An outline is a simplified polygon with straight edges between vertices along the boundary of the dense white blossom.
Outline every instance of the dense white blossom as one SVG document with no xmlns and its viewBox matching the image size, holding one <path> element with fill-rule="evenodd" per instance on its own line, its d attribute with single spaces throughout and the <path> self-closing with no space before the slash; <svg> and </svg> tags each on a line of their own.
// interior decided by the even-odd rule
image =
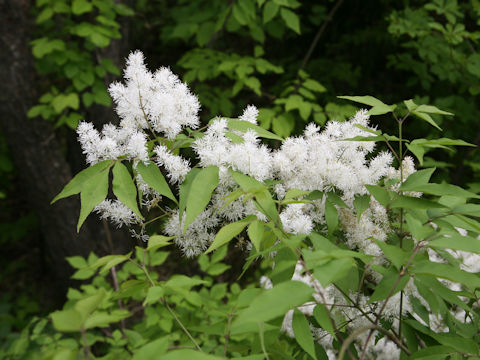
<svg viewBox="0 0 480 360">
<path fill-rule="evenodd" d="M 146 68 L 142 52 L 137 51 L 130 54 L 127 60 L 127 65 L 124 73 L 125 85 L 117 82 L 110 85 L 109 91 L 116 105 L 116 110 L 121 119 L 120 126 L 129 128 L 151 129 L 172 139 L 181 132 L 183 127 L 195 128 L 199 125 L 198 114 L 200 107 L 197 97 L 191 93 L 187 86 L 183 83 L 167 68 L 161 68 L 153 74 Z"/>
<path fill-rule="evenodd" d="M 165 227 L 165 232 L 171 236 L 175 236 L 174 242 L 179 246 L 186 257 L 192 257 L 197 256 L 206 250 L 215 237 L 215 233 L 214 228 L 218 225 L 219 221 L 212 208 L 209 208 L 204 211 L 187 227 L 186 231 L 184 231 L 185 222 L 186 218 L 184 213 L 181 222 L 178 210 L 170 218 Z"/>
<path fill-rule="evenodd" d="M 94 209 L 95 212 L 99 213 L 101 218 L 109 220 L 119 227 L 123 225 L 129 226 L 138 223 L 142 220 L 135 214 L 126 206 L 118 200 L 113 200 L 106 199 L 96 206 Z"/>
<path fill-rule="evenodd" d="M 156 161 L 157 165 L 165 167 L 168 173 L 168 176 L 172 183 L 182 183 L 185 177 L 191 169 L 188 161 L 180 156 L 174 155 L 166 146 L 160 145 L 153 149 L 157 156 Z"/>
<path fill-rule="evenodd" d="M 344 238 L 345 246 L 373 257 L 372 266 L 389 264 L 377 242 L 385 242 L 391 230 L 387 209 L 372 197 L 361 215 L 355 211 L 354 202 L 357 195 L 370 196 L 365 185 L 376 184 L 382 179 L 395 179 L 387 189 L 398 192 L 401 183 L 416 171 L 412 157 L 404 157 L 399 169 L 392 167 L 393 157 L 390 152 L 374 152 L 376 143 L 369 141 L 354 141 L 355 137 L 370 136 L 369 116 L 366 110 L 360 110 L 350 120 L 342 122 L 331 121 L 323 129 L 314 124 L 307 125 L 302 135 L 285 139 L 279 148 L 274 150 L 261 143 L 258 133 L 252 129 L 242 131 L 229 128 L 229 120 L 220 117 L 211 122 L 204 133 L 196 134 L 192 147 L 196 158 L 191 160 L 195 167 L 217 166 L 219 170 L 219 182 L 206 209 L 185 229 L 186 214 L 180 218 L 179 211 L 171 211 L 163 230 L 168 235 L 172 236 L 186 257 L 198 256 L 209 247 L 221 226 L 254 215 L 261 221 L 269 222 L 253 200 L 241 192 L 232 175 L 232 171 L 237 171 L 272 186 L 274 200 L 283 200 L 288 191 L 294 189 L 306 191 L 335 192 L 346 205 L 335 203 L 339 221 L 338 227 Z M 168 183 L 179 186 L 191 170 L 190 160 L 173 151 L 168 145 L 187 127 L 194 129 L 199 125 L 198 114 L 200 107 L 197 97 L 167 68 L 161 68 L 152 74 L 146 67 L 142 53 L 138 51 L 129 55 L 124 73 L 125 83 L 110 84 L 109 91 L 116 105 L 116 111 L 120 118 L 120 126 L 106 124 L 100 132 L 90 123 L 81 122 L 77 130 L 78 138 L 88 163 L 92 165 L 104 160 L 131 160 L 135 171 L 140 160 L 145 163 L 152 161 L 166 172 Z M 354 306 L 335 285 L 322 286 L 299 261 L 296 265 L 292 280 L 303 282 L 314 289 L 314 301 L 297 307 L 305 316 L 312 316 L 315 306 L 324 304 L 334 317 L 345 319 L 342 331 L 352 331 L 372 324 L 365 314 L 377 313 L 382 307 L 382 318 L 398 329 L 400 316 L 409 313 L 421 322 L 425 323 L 413 310 L 413 298 L 428 306 L 418 291 L 414 282 L 411 278 L 402 290 L 384 300 L 371 303 L 364 293 L 350 293 L 351 298 L 356 298 Z M 309 234 L 314 231 L 326 232 L 325 207 L 329 198 L 326 194 L 306 203 L 279 203 L 282 230 L 291 234 Z M 118 200 L 107 199 L 96 206 L 95 211 L 118 226 L 140 225 L 138 231 L 130 230 L 136 238 L 146 240 L 145 227 L 140 218 Z M 398 358 L 400 350 L 391 340 L 374 330 L 365 354 L 367 359 L 383 359 Z M 480 255 L 467 252 L 446 249 L 446 253 L 460 262 L 461 269 L 473 273 L 480 273 Z M 161 195 L 148 185 L 140 174 L 135 174 L 136 185 L 142 194 L 141 205 L 149 210 L 161 201 Z M 335 359 L 337 352 L 333 346 L 333 336 L 324 330 L 311 326 L 314 339 L 323 346 L 330 359 Z M 250 104 L 238 118 L 251 128 L 257 124 L 258 109 Z M 430 328 L 436 332 L 445 332 L 449 329 L 443 318 L 448 315 L 430 314 Z M 293 309 L 284 316 L 282 330 L 294 338 L 292 325 Z M 463 309 L 452 305 L 449 315 L 463 322 L 469 322 Z M 428 248 L 425 255 L 433 262 L 447 263 L 446 259 L 438 252 Z M 369 281 L 377 285 L 383 276 L 370 267 L 364 271 Z M 370 332 L 363 332 L 355 341 L 358 350 L 362 351 Z M 453 291 L 462 291 L 461 285 L 452 281 L 440 280 Z M 269 289 L 274 286 L 269 278 L 263 277 L 259 280 L 263 288 Z M 147 144 L 150 140 L 159 142 L 149 155 Z M 460 235 L 468 236 L 467 230 L 456 228 Z M 411 196 L 422 196 L 417 192 L 407 192 Z M 398 311 L 402 300 L 402 315 Z"/>
<path fill-rule="evenodd" d="M 257 118 L 259 113 L 257 108 L 255 106 L 251 105 L 249 105 L 244 111 L 242 115 L 239 118 L 239 120 L 246 121 L 251 122 L 249 123 L 257 124 Z"/>
<path fill-rule="evenodd" d="M 95 129 L 92 123 L 80 122 L 77 131 L 79 141 L 86 156 L 87 162 L 92 165 L 103 160 L 115 160 L 121 157 L 133 160 L 148 162 L 149 158 L 146 144 L 147 139 L 144 133 L 132 129 L 118 128 L 110 124 L 106 124 L 103 128 L 101 134 Z"/>
</svg>

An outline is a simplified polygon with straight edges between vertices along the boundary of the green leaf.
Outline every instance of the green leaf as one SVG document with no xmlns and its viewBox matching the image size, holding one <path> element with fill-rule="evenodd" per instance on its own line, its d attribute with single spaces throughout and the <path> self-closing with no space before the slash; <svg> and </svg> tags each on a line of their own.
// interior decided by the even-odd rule
<svg viewBox="0 0 480 360">
<path fill-rule="evenodd" d="M 103 267 L 99 273 L 105 273 L 113 267 L 123 262 L 128 260 L 132 252 L 124 255 L 109 255 L 99 258 L 89 265 L 78 270 L 73 276 L 74 279 L 80 279 L 87 278 L 93 275 L 96 269 Z"/>
<path fill-rule="evenodd" d="M 421 119 L 424 120 L 431 125 L 441 131 L 442 131 L 442 127 L 441 129 L 436 122 L 431 118 L 431 116 L 426 113 L 415 111 L 412 113 Z"/>
<path fill-rule="evenodd" d="M 400 248 L 396 246 L 387 244 L 381 241 L 375 240 L 376 243 L 381 249 L 384 253 L 388 260 L 399 270 L 402 266 L 407 260 L 409 258 L 409 254 Z"/>
<path fill-rule="evenodd" d="M 465 198 L 480 198 L 480 196 L 475 194 L 460 187 L 455 185 L 449 184 L 444 184 L 428 183 L 428 184 L 413 186 L 401 187 L 402 190 L 420 192 L 427 194 L 439 196 L 453 196 Z"/>
<path fill-rule="evenodd" d="M 83 326 L 83 318 L 81 313 L 74 309 L 70 309 L 66 310 L 58 311 L 53 312 L 50 316 L 52 319 L 53 325 L 56 330 L 63 332 L 73 332 L 80 331 Z"/>
<path fill-rule="evenodd" d="M 307 191 L 296 189 L 291 189 L 286 192 L 283 201 L 301 197 L 307 195 L 311 193 L 311 191 Z"/>
<path fill-rule="evenodd" d="M 243 231 L 244 228 L 256 218 L 253 214 L 244 219 L 228 224 L 221 228 L 219 232 L 216 235 L 212 243 L 205 253 L 207 254 L 227 243 Z"/>
<path fill-rule="evenodd" d="M 178 204 L 178 202 L 171 190 L 167 182 L 161 172 L 159 168 L 151 161 L 147 166 L 143 162 L 139 162 L 136 169 L 141 176 L 144 181 L 151 187 L 160 194 L 172 200 Z"/>
<path fill-rule="evenodd" d="M 161 360 L 186 360 L 184 359 L 193 360 L 219 360 L 223 359 L 223 358 L 190 349 L 181 349 L 179 350 L 175 350 L 171 351 L 166 354 L 161 356 Z M 151 357 L 146 358 L 141 359 L 151 359 Z"/>
<path fill-rule="evenodd" d="M 189 290 L 191 287 L 206 284 L 207 282 L 203 280 L 194 278 L 188 276 L 176 274 L 172 276 L 171 276 L 169 280 L 165 283 L 165 287 L 171 288 L 174 289 L 184 289 Z"/>
<path fill-rule="evenodd" d="M 480 205 L 476 204 L 472 204 L 468 203 L 470 204 L 465 204 L 454 206 L 452 209 L 453 212 L 471 216 L 480 217 Z"/>
<path fill-rule="evenodd" d="M 240 3 L 235 3 L 232 11 L 233 16 L 238 23 L 243 26 L 247 25 L 249 21 L 248 17 L 244 12 L 242 8 L 239 4 Z"/>
<path fill-rule="evenodd" d="M 146 297 L 144 301 L 144 306 L 147 304 L 152 304 L 157 302 L 164 296 L 165 292 L 163 287 L 159 286 L 153 286 L 148 289 Z"/>
<path fill-rule="evenodd" d="M 405 215 L 405 219 L 407 223 L 408 230 L 417 241 L 420 241 L 426 238 L 436 231 L 430 226 L 424 225 L 423 224 L 414 214 L 411 214 L 410 212 Z"/>
<path fill-rule="evenodd" d="M 258 252 L 261 251 L 261 245 L 264 233 L 264 224 L 262 221 L 256 220 L 249 225 L 248 230 L 248 235 L 251 241 L 255 248 Z"/>
<path fill-rule="evenodd" d="M 71 108 L 77 110 L 78 110 L 80 101 L 77 93 L 71 93 L 67 95 L 61 94 L 60 94 L 53 98 L 51 104 L 55 112 L 58 114 L 62 113 L 66 108 Z"/>
<path fill-rule="evenodd" d="M 390 296 L 392 296 L 396 293 L 400 291 L 405 287 L 411 277 L 407 275 L 401 277 L 400 276 L 399 273 L 390 267 L 384 275 L 382 279 L 378 285 L 376 285 L 374 293 L 371 296 L 368 302 L 368 304 L 378 301 L 383 300 Z M 399 277 L 400 279 L 397 285 L 395 285 Z M 394 285 L 396 289 L 393 289 Z"/>
<path fill-rule="evenodd" d="M 425 199 L 405 196 L 399 195 L 390 203 L 390 208 L 421 209 L 444 208 L 445 206 L 437 202 Z"/>
<path fill-rule="evenodd" d="M 48 109 L 48 106 L 44 105 L 36 105 L 29 109 L 28 113 L 27 111 L 27 116 L 28 118 L 32 118 L 36 117 L 40 115 L 47 109 Z"/>
<path fill-rule="evenodd" d="M 265 24 L 272 20 L 277 14 L 279 9 L 279 7 L 274 1 L 270 1 L 265 4 L 263 11 L 263 23 Z"/>
<path fill-rule="evenodd" d="M 101 260 L 105 263 L 100 271 L 100 274 L 104 274 L 108 272 L 109 270 L 115 266 L 120 264 L 126 261 L 130 258 L 131 252 L 125 255 L 109 255 L 104 257 L 97 260 L 97 262 Z"/>
<path fill-rule="evenodd" d="M 93 294 L 78 300 L 74 307 L 82 316 L 84 320 L 85 319 L 98 308 L 105 298 L 106 296 L 106 292 L 102 287 L 102 289 Z"/>
<path fill-rule="evenodd" d="M 83 257 L 79 256 L 73 256 L 71 257 L 67 257 L 66 259 L 72 267 L 76 269 L 80 269 L 88 266 L 88 265 L 86 261 Z"/>
<path fill-rule="evenodd" d="M 472 354 L 478 354 L 479 349 L 476 341 L 472 339 L 468 339 L 451 333 L 444 333 L 438 334 L 432 333 L 431 336 L 437 341 L 441 344 L 455 348 L 457 351 L 464 352 Z"/>
<path fill-rule="evenodd" d="M 232 176 L 234 179 L 240 186 L 244 192 L 253 194 L 255 197 L 255 202 L 259 211 L 263 213 L 269 218 L 274 221 L 279 221 L 279 217 L 276 204 L 273 200 L 270 194 L 265 185 L 257 180 L 246 175 L 240 172 L 232 171 Z"/>
<path fill-rule="evenodd" d="M 284 137 L 290 136 L 291 133 L 294 129 L 295 125 L 295 121 L 293 117 L 291 116 L 287 116 L 290 114 L 285 114 L 274 117 L 272 123 L 272 130 L 277 134 Z"/>
<path fill-rule="evenodd" d="M 352 257 L 346 257 L 330 260 L 326 259 L 326 262 L 319 266 L 315 266 L 314 271 L 314 275 L 316 279 L 318 279 L 323 287 L 325 287 L 332 283 L 343 279 L 349 275 L 352 268 L 356 268 L 356 263 Z"/>
<path fill-rule="evenodd" d="M 328 192 L 327 197 L 328 195 L 328 200 L 332 202 L 332 204 L 337 205 L 337 206 L 346 208 L 348 207 L 341 197 L 335 193 L 333 192 Z"/>
<path fill-rule="evenodd" d="M 445 138 L 440 138 L 438 139 L 433 139 L 429 140 L 425 139 L 417 139 L 413 140 L 410 144 L 406 144 L 407 148 L 418 158 L 421 164 L 423 164 L 423 157 L 426 151 L 430 149 L 437 148 L 448 150 L 452 150 L 448 146 L 471 146 L 475 147 L 476 145 L 466 142 L 462 140 Z"/>
<path fill-rule="evenodd" d="M 244 84 L 253 90 L 257 95 L 261 95 L 261 84 L 259 79 L 255 77 L 251 76 L 244 80 Z"/>
<path fill-rule="evenodd" d="M 46 7 L 48 8 L 44 8 L 39 14 L 36 19 L 36 24 L 40 24 L 48 20 L 53 16 L 54 12 L 52 8 L 50 7 Z"/>
<path fill-rule="evenodd" d="M 200 25 L 199 29 L 197 30 L 196 37 L 197 42 L 200 47 L 207 45 L 215 31 L 215 24 L 212 22 L 204 22 L 204 23 Z"/>
<path fill-rule="evenodd" d="M 412 144 L 408 144 L 407 142 L 406 146 L 408 150 L 412 152 L 412 154 L 416 156 L 419 161 L 420 165 L 423 165 L 423 157 L 426 151 L 424 147 L 420 145 Z"/>
<path fill-rule="evenodd" d="M 144 360 L 157 358 L 161 357 L 164 358 L 168 356 L 168 355 L 161 356 L 166 353 L 169 345 L 169 339 L 168 335 L 163 337 L 159 338 L 149 342 L 138 349 L 134 351 L 133 355 L 132 360 Z M 190 357 L 187 358 L 190 359 Z"/>
<path fill-rule="evenodd" d="M 198 168 L 193 168 L 186 176 L 184 181 L 183 182 L 180 186 L 179 195 L 179 216 L 181 222 L 182 218 L 182 217 L 186 207 L 188 197 L 191 187 L 193 180 L 198 174 L 201 170 Z"/>
<path fill-rule="evenodd" d="M 404 102 L 408 110 L 418 117 L 424 120 L 437 129 L 442 130 L 431 117 L 429 114 L 450 115 L 454 115 L 454 114 L 441 110 L 434 106 L 428 105 L 418 105 L 413 102 L 413 100 L 406 100 Z"/>
<path fill-rule="evenodd" d="M 410 100 L 405 100 L 404 103 L 408 110 L 411 111 L 415 110 L 418 106 L 418 105 L 414 103 L 412 99 L 408 99 Z"/>
<path fill-rule="evenodd" d="M 417 263 L 409 270 L 416 274 L 432 276 L 436 278 L 441 278 L 449 280 L 460 283 L 473 290 L 480 287 L 480 279 L 477 275 L 464 271 L 459 268 L 455 266 L 427 261 L 422 261 Z"/>
<path fill-rule="evenodd" d="M 304 349 L 312 358 L 317 359 L 315 352 L 314 340 L 310 328 L 309 323 L 305 317 L 306 316 L 297 309 L 294 309 L 294 312 L 292 322 L 293 331 L 295 336 L 295 339 L 302 349 Z"/>
<path fill-rule="evenodd" d="M 452 116 L 455 114 L 441 110 L 434 106 L 430 105 L 420 105 L 414 110 L 417 112 L 421 112 L 434 114 L 447 115 Z"/>
<path fill-rule="evenodd" d="M 90 213 L 95 207 L 97 205 L 105 199 L 108 193 L 108 183 L 109 167 L 107 167 L 85 181 L 81 191 L 81 209 L 79 218 L 77 226 L 77 233 L 81 226 L 87 217 Z"/>
<path fill-rule="evenodd" d="M 451 304 L 455 304 L 462 308 L 466 311 L 471 311 L 467 304 L 462 301 L 457 295 L 455 291 L 453 291 L 444 285 L 438 280 L 432 277 L 417 275 L 415 278 L 415 282 L 430 289 L 434 294 L 436 294 Z"/>
<path fill-rule="evenodd" d="M 429 242 L 429 246 L 435 248 L 443 248 L 455 250 L 459 250 L 469 252 L 480 254 L 480 240 L 469 236 L 463 236 L 459 234 L 455 234 L 451 233 L 444 237 L 435 239 Z"/>
<path fill-rule="evenodd" d="M 455 350 L 451 347 L 440 345 L 434 345 L 420 350 L 412 354 L 408 359 L 416 359 L 433 360 L 437 359 L 439 360 L 444 359 Z"/>
<path fill-rule="evenodd" d="M 370 195 L 356 195 L 353 204 L 356 211 L 358 221 L 360 220 L 361 216 L 365 210 L 369 208 L 370 202 Z"/>
<path fill-rule="evenodd" d="M 221 274 L 230 268 L 232 266 L 221 263 L 215 263 L 217 264 L 212 264 L 208 267 L 206 271 L 209 275 L 213 276 L 217 276 Z"/>
<path fill-rule="evenodd" d="M 389 105 L 385 104 L 381 101 L 371 96 L 338 96 L 339 98 L 348 100 L 372 106 L 368 113 L 371 115 L 379 115 L 391 112 L 395 109 L 396 105 Z"/>
<path fill-rule="evenodd" d="M 286 100 L 285 105 L 284 103 L 285 109 L 285 111 L 289 111 L 300 108 L 303 102 L 303 98 L 301 96 L 294 94 L 295 95 L 290 95 Z"/>
<path fill-rule="evenodd" d="M 144 218 L 140 212 L 137 203 L 137 189 L 133 181 L 127 168 L 120 161 L 115 164 L 112 171 L 113 175 L 112 188 L 113 186 L 113 192 L 118 199 L 131 210 L 140 218 L 144 221 Z"/>
<path fill-rule="evenodd" d="M 259 137 L 276 140 L 283 141 L 283 138 L 270 132 L 259 126 L 249 122 L 235 119 L 228 119 L 228 128 L 232 130 L 238 130 L 236 131 L 246 132 L 249 128 L 255 131 Z"/>
<path fill-rule="evenodd" d="M 132 315 L 126 310 L 116 309 L 109 313 L 102 311 L 97 311 L 90 315 L 86 320 L 84 324 L 84 329 L 89 329 L 97 327 L 108 327 L 112 323 L 118 322 Z"/>
<path fill-rule="evenodd" d="M 326 88 L 321 84 L 319 82 L 312 79 L 306 79 L 302 84 L 302 86 L 306 88 L 315 92 L 321 92 L 319 93 L 326 92 Z"/>
<path fill-rule="evenodd" d="M 375 185 L 365 185 L 365 186 L 369 192 L 381 205 L 385 207 L 389 204 L 390 200 L 390 198 L 389 194 L 387 190 L 379 186 Z"/>
<path fill-rule="evenodd" d="M 332 323 L 328 314 L 328 309 L 322 304 L 317 304 L 315 307 L 313 314 L 314 318 L 323 329 L 328 332 L 335 337 L 335 332 Z"/>
<path fill-rule="evenodd" d="M 232 334 L 241 333 L 244 326 L 250 324 L 257 324 L 260 322 L 265 322 L 285 315 L 287 311 L 295 307 L 303 304 L 311 299 L 314 290 L 304 283 L 297 281 L 288 281 L 279 284 L 268 290 L 263 291 L 251 301 L 248 307 L 240 312 L 238 316 L 234 321 L 232 325 Z"/>
<path fill-rule="evenodd" d="M 184 227 L 184 231 L 193 222 L 198 215 L 204 211 L 210 200 L 213 192 L 217 186 L 219 179 L 218 175 L 219 171 L 218 167 L 214 166 L 212 166 L 201 169 L 198 174 L 194 177 L 190 187 L 186 203 L 186 219 Z"/>
<path fill-rule="evenodd" d="M 157 249 L 162 247 L 171 245 L 173 243 L 169 242 L 176 237 L 172 236 L 168 237 L 160 235 L 152 235 L 148 240 L 148 245 L 146 251 L 149 251 Z"/>
<path fill-rule="evenodd" d="M 93 6 L 92 5 L 88 0 L 73 0 L 72 7 L 72 12 L 76 15 L 80 15 L 84 13 L 92 11 Z"/>
<path fill-rule="evenodd" d="M 328 233 L 331 235 L 336 229 L 338 226 L 338 212 L 335 206 L 330 200 L 328 198 L 325 204 L 325 217 L 328 229 Z"/>
<path fill-rule="evenodd" d="M 401 185 L 399 189 L 407 191 L 411 188 L 418 186 L 427 184 L 436 168 L 427 168 L 429 169 L 425 169 L 417 171 L 411 174 Z"/>
<path fill-rule="evenodd" d="M 287 26 L 288 27 L 298 34 L 300 34 L 301 33 L 300 28 L 300 22 L 298 17 L 295 13 L 290 10 L 285 8 L 281 8 L 280 11 L 281 16 Z"/>
</svg>

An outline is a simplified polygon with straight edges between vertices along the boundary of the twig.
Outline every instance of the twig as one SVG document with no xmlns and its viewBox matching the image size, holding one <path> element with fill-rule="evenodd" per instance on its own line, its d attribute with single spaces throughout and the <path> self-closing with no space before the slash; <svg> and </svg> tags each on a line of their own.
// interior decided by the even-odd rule
<svg viewBox="0 0 480 360">
<path fill-rule="evenodd" d="M 113 242 L 112 239 L 108 224 L 106 220 L 107 219 L 102 219 L 102 222 L 105 230 L 107 241 L 109 245 L 111 254 L 114 254 Z M 113 266 L 110 270 L 112 277 L 113 284 L 115 291 L 119 291 L 119 285 L 115 266 Z M 124 331 L 126 327 L 125 325 L 125 321 L 123 318 L 120 322 L 121 330 L 123 336 L 125 336 Z M 119 309 L 123 310 L 124 308 L 120 298 L 117 302 L 118 303 Z"/>
<path fill-rule="evenodd" d="M 88 358 L 91 358 L 92 356 L 91 350 L 86 337 L 86 332 L 84 328 L 82 328 L 81 331 L 82 340 L 83 340 L 85 356 Z"/>
<path fill-rule="evenodd" d="M 301 65 L 300 70 L 303 70 L 306 66 L 315 48 L 316 47 L 321 36 L 325 30 L 328 24 L 332 19 L 334 15 L 343 2 L 343 0 L 338 0 L 334 7 L 330 11 L 322 25 L 318 31 L 303 60 Z"/>
<path fill-rule="evenodd" d="M 326 18 L 317 32 L 307 52 L 302 61 L 302 63 L 299 69 L 299 72 L 305 68 L 313 53 L 313 52 L 317 45 L 321 36 L 325 30 L 328 24 L 332 19 L 334 15 L 343 2 L 343 0 L 338 0 L 334 7 L 331 9 Z M 296 93 L 300 86 L 299 77 L 298 73 L 296 79 L 297 83 L 293 92 Z"/>
<path fill-rule="evenodd" d="M 226 331 L 225 336 L 224 334 L 225 341 L 223 353 L 223 357 L 226 358 L 228 342 L 229 342 L 230 335 L 230 331 L 231 321 L 233 314 L 229 313 L 228 315 L 228 319 Z"/>
<path fill-rule="evenodd" d="M 394 292 L 400 281 L 405 274 L 407 269 L 417 254 L 419 250 L 423 247 L 424 242 L 422 241 L 417 244 L 414 250 L 407 262 L 402 268 L 393 286 L 390 290 L 382 306 L 376 316 L 376 319 L 373 325 L 377 326 L 382 314 L 385 309 L 388 302 L 392 296 Z M 364 345 L 360 359 L 360 360 L 364 359 L 365 354 L 370 340 L 374 332 L 374 328 L 371 328 Z M 401 322 L 401 317 L 400 320 Z"/>
<path fill-rule="evenodd" d="M 162 302 L 167 309 L 174 318 L 179 325 L 185 333 L 193 343 L 197 349 L 198 350 L 201 352 L 203 352 L 203 351 L 199 345 L 195 340 L 193 337 L 180 320 L 175 313 L 170 307 L 167 302 L 163 299 L 162 298 Z"/>
</svg>

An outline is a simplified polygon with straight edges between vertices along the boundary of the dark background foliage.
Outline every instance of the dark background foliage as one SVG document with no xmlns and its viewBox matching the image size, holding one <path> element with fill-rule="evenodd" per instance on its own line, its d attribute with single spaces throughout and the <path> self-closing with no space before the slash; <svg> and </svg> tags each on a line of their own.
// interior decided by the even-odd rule
<svg viewBox="0 0 480 360">
<path fill-rule="evenodd" d="M 74 231 L 79 209 L 79 200 L 72 198 L 51 206 L 50 201 L 85 164 L 73 130 L 81 119 L 92 121 L 99 127 L 106 122 L 116 121 L 106 89 L 109 82 L 119 79 L 124 59 L 132 49 L 142 49 L 151 69 L 168 66 L 191 86 L 202 102 L 202 122 L 218 115 L 237 117 L 248 103 L 260 107 L 260 124 L 282 136 L 295 135 L 309 122 L 323 124 L 330 119 L 343 120 L 356 109 L 336 95 L 372 95 L 391 105 L 412 97 L 418 103 L 428 102 L 455 114 L 453 118 L 436 119 L 444 131 L 443 136 L 480 144 L 479 100 L 480 87 L 479 22 L 480 6 L 478 1 L 433 0 L 429 1 L 362 1 L 230 0 L 167 1 L 59 0 L 17 1 L 0 0 L 0 52 L 2 56 L 0 92 L 0 239 L 2 268 L 0 274 L 0 336 L 13 329 L 20 329 L 31 314 L 50 309 L 62 303 L 71 270 L 64 258 L 68 256 L 120 252 L 133 246 L 129 236 L 91 217 L 78 235 Z M 465 147 L 455 152 L 437 151 L 427 152 L 423 165 L 439 167 L 438 178 L 479 190 L 479 152 Z M 406 127 L 406 137 L 439 137 L 424 122 L 418 122 Z M 386 123 L 381 126 L 395 134 L 396 128 Z"/>
</svg>

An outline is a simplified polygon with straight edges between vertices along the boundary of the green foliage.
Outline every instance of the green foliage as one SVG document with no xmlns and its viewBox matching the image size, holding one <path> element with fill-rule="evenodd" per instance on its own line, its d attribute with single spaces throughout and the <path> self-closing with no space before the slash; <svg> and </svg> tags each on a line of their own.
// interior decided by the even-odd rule
<svg viewBox="0 0 480 360">
<path fill-rule="evenodd" d="M 230 172 L 239 189 L 231 192 L 226 201 L 251 198 L 266 221 L 253 216 L 220 227 L 208 250 L 198 260 L 198 270 L 192 271 L 165 249 L 176 239 L 153 234 L 146 245 L 124 255 L 73 257 L 67 260 L 77 270 L 72 278 L 86 280 L 78 289 L 70 289 L 64 309 L 52 313 L 49 318 L 33 319 L 3 353 L 9 358 L 69 358 L 84 357 L 149 359 L 155 357 L 171 359 L 260 358 L 327 358 L 311 328 L 332 335 L 334 351 L 357 351 L 346 342 L 352 337 L 362 351 L 360 336 L 348 326 L 353 321 L 322 298 L 322 290 L 331 285 L 344 297 L 344 307 L 363 308 L 362 301 L 371 307 L 361 320 L 381 328 L 369 344 L 390 338 L 407 358 L 479 358 L 478 274 L 465 271 L 451 252 L 480 253 L 477 237 L 480 233 L 480 207 L 474 185 L 470 190 L 437 179 L 448 179 L 438 161 L 439 172 L 429 166 L 439 157 L 449 167 L 459 152 L 454 146 L 474 149 L 473 119 L 478 112 L 479 60 L 476 50 L 479 4 L 432 0 L 382 13 L 381 19 L 388 15 L 389 31 L 399 43 L 388 55 L 391 67 L 408 79 L 405 92 L 416 97 L 400 102 L 397 93 L 384 94 L 386 103 L 372 96 L 340 96 L 345 100 L 368 106 L 370 115 L 379 116 L 382 130 L 369 131 L 373 136 L 355 137 L 344 141 L 375 141 L 394 153 L 398 164 L 411 153 L 425 168 L 404 179 L 401 171 L 398 179 L 367 185 L 364 193 L 347 204 L 334 192 L 290 190 L 279 200 L 272 190 L 273 184 L 261 182 L 237 171 Z M 337 54 L 359 42 L 362 48 L 389 35 L 385 30 L 374 36 L 369 30 L 347 33 L 326 46 L 304 67 L 300 62 L 318 27 L 328 20 L 330 6 L 286 0 L 198 1 L 170 3 L 152 26 L 161 25 L 161 40 L 165 47 L 189 49 L 171 64 L 184 70 L 184 78 L 199 96 L 207 118 L 220 113 L 234 117 L 246 103 L 260 103 L 259 126 L 236 119 L 228 119 L 231 141 L 243 141 L 237 134 L 250 128 L 272 143 L 298 132 L 308 121 L 323 125 L 327 120 L 348 118 L 357 108 L 333 98 L 334 92 L 351 93 L 356 81 L 368 79 L 368 66 Z M 45 0 L 38 2 L 39 12 L 36 20 L 44 35 L 31 43 L 40 70 L 62 84 L 49 88 L 28 114 L 76 127 L 82 109 L 94 103 L 109 105 L 102 81 L 106 74 L 119 72 L 108 59 L 96 59 L 90 52 L 119 37 L 118 16 L 133 15 L 129 9 L 112 1 L 75 0 L 71 3 Z M 186 230 L 206 208 L 218 183 L 218 168 L 192 169 L 178 190 L 170 187 L 157 165 L 140 163 L 130 170 L 124 164 L 105 161 L 80 172 L 52 202 L 80 193 L 82 204 L 79 226 L 96 205 L 108 196 L 110 168 L 113 174 L 112 193 L 139 216 L 137 173 L 157 192 L 169 199 L 160 203 L 168 212 L 176 201 Z M 390 227 L 387 239 L 369 239 L 386 261 L 380 263 L 360 249 L 351 250 L 346 243 L 344 220 L 350 210 L 352 221 L 361 222 L 378 203 L 385 208 Z M 285 233 L 279 214 L 288 204 L 303 203 L 311 205 L 321 200 L 326 221 L 308 236 Z M 243 267 L 254 274 L 243 281 L 230 280 L 228 268 L 236 279 L 239 274 L 232 258 L 233 244 L 243 245 L 247 236 L 253 244 Z M 413 310 L 386 315 L 383 309 L 398 295 L 412 297 Z M 181 134 L 171 144 L 175 152 L 187 148 L 198 133 Z M 282 318 L 292 309 L 293 340 L 282 333 Z M 294 275 L 312 279 L 311 286 L 291 279 L 297 264 L 302 265 L 302 273 Z M 479 169 L 474 152 L 463 164 L 474 170 Z M 261 275 L 271 279 L 272 289 L 256 286 Z M 436 318 L 445 324 L 444 333 L 431 329 Z M 160 5 L 139 1 L 139 11 Z M 61 32 L 53 31 L 56 19 L 64 20 Z M 451 314 L 458 309 L 465 311 L 462 322 Z M 444 129 L 446 137 L 438 138 L 433 131 Z M 471 172 L 471 183 L 478 181 L 478 173 Z M 419 293 L 407 292 L 407 286 L 415 286 Z M 438 256 L 439 262 L 430 260 L 428 253 Z M 449 289 L 450 282 L 458 284 L 458 290 Z M 384 77 L 383 71 L 376 70 L 375 76 Z M 459 235 L 459 226 L 468 233 Z"/>
<path fill-rule="evenodd" d="M 39 37 L 31 41 L 32 51 L 35 58 L 38 71 L 50 80 L 50 85 L 42 89 L 43 93 L 39 99 L 39 103 L 29 110 L 27 116 L 32 117 L 40 117 L 54 123 L 56 127 L 64 125 L 76 130 L 79 120 L 83 119 L 82 113 L 94 103 L 110 107 L 111 101 L 105 87 L 104 81 L 108 74 L 119 75 L 120 72 L 111 59 L 101 55 L 99 51 L 110 45 L 112 40 L 121 38 L 119 17 L 133 15 L 133 11 L 123 4 L 110 0 L 78 0 L 70 1 L 44 0 L 37 2 L 36 30 Z"/>
</svg>

